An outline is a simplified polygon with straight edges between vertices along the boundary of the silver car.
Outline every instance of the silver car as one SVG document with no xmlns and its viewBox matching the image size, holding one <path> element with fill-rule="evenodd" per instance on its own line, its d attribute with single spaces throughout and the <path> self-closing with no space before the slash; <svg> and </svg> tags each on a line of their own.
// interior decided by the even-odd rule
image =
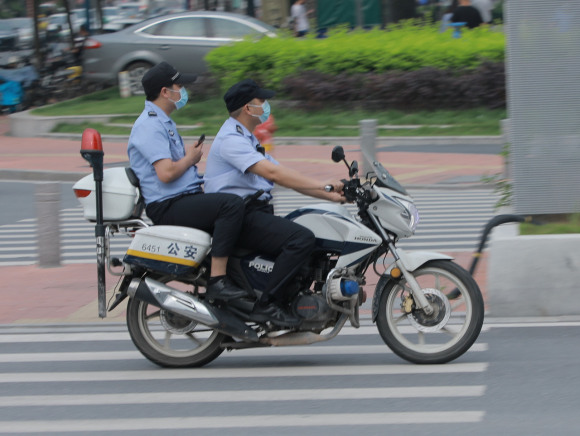
<svg viewBox="0 0 580 436">
<path fill-rule="evenodd" d="M 131 92 L 135 94 L 142 93 L 141 78 L 148 69 L 160 62 L 165 61 L 171 64 L 179 71 L 186 73 L 202 74 L 208 70 L 204 59 L 205 55 L 214 48 L 251 35 L 258 37 L 264 36 L 275 37 L 276 29 L 265 23 L 247 16 L 230 13 L 201 11 L 176 14 L 153 18 L 113 33 L 93 36 L 86 40 L 83 55 L 83 72 L 88 80 L 113 84 L 117 81 L 119 72 L 125 71 L 129 73 Z"/>
</svg>

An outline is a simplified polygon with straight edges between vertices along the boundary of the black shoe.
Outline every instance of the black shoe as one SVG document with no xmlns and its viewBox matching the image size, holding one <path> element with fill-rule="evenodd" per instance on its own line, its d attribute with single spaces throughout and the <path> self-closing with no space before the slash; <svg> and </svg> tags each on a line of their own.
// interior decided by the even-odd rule
<svg viewBox="0 0 580 436">
<path fill-rule="evenodd" d="M 302 318 L 289 313 L 275 303 L 271 303 L 265 306 L 261 305 L 256 305 L 251 315 L 251 319 L 258 322 L 263 322 L 270 321 L 278 326 L 291 327 L 299 325 L 302 320 Z"/>
<path fill-rule="evenodd" d="M 214 283 L 207 286 L 206 293 L 206 298 L 211 304 L 215 301 L 221 301 L 226 302 L 235 299 L 246 297 L 249 295 L 246 291 L 238 287 L 233 284 L 226 278 L 221 278 Z"/>
</svg>

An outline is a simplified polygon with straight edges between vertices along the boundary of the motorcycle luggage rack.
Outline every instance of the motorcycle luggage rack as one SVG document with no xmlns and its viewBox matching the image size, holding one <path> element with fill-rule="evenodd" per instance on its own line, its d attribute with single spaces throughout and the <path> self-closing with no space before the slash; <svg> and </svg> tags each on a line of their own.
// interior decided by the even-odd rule
<svg viewBox="0 0 580 436">
<path fill-rule="evenodd" d="M 105 232 L 105 259 L 106 267 L 110 274 L 116 276 L 122 276 L 126 273 L 124 264 L 119 258 L 113 257 L 112 259 L 110 252 L 110 240 L 116 233 L 123 234 L 129 237 L 133 237 L 135 232 L 140 229 L 150 227 L 147 223 L 141 219 L 130 219 L 132 220 L 118 221 L 104 222 Z M 123 266 L 123 271 L 114 270 L 113 267 L 119 267 Z"/>
</svg>

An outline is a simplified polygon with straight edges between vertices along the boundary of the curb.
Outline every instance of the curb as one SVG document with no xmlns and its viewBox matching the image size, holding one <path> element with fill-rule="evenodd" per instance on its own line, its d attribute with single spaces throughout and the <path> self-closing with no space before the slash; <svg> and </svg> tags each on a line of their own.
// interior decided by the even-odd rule
<svg viewBox="0 0 580 436">
<path fill-rule="evenodd" d="M 59 182 L 75 182 L 91 173 L 47 171 L 33 170 L 22 170 L 0 169 L 0 181 L 19 181 L 42 182 L 46 181 Z M 473 182 L 465 182 L 449 183 L 442 182 L 430 185 L 420 184 L 405 184 L 406 189 L 460 190 L 477 189 L 493 190 L 495 187 L 489 184 Z"/>
<path fill-rule="evenodd" d="M 465 146 L 490 147 L 495 147 L 503 145 L 504 140 L 502 136 L 426 136 L 424 137 L 412 136 L 407 137 L 403 136 L 376 137 L 376 147 L 426 146 L 459 145 Z M 360 145 L 361 137 L 285 137 L 277 136 L 275 138 L 276 146 L 295 145 L 301 145 L 334 146 L 338 145 L 347 146 Z M 46 133 L 41 137 L 53 139 L 74 140 L 81 141 L 82 134 L 78 133 Z M 111 135 L 105 134 L 101 136 L 103 141 L 118 142 L 127 142 L 130 136 L 126 135 Z M 185 142 L 198 140 L 198 136 L 182 136 Z M 206 136 L 206 144 L 211 144 L 215 137 L 211 136 Z"/>
<path fill-rule="evenodd" d="M 12 180 L 17 181 L 29 181 L 40 182 L 44 181 L 63 182 L 75 182 L 90 173 L 72 172 L 46 171 L 34 170 L 4 169 L 0 169 L 0 180 L 8 181 Z"/>
<path fill-rule="evenodd" d="M 117 114 L 105 115 L 42 116 L 31 115 L 29 110 L 9 115 L 10 123 L 10 135 L 16 137 L 43 137 L 57 139 L 81 140 L 82 134 L 78 133 L 49 133 L 59 122 L 66 122 L 70 124 L 79 124 L 89 121 L 106 123 L 113 119 L 122 115 Z M 418 145 L 423 146 L 432 145 L 436 146 L 453 144 L 482 146 L 489 145 L 503 145 L 505 139 L 501 135 L 497 136 L 428 136 L 424 137 L 416 136 L 376 136 L 376 146 L 393 146 Z M 276 137 L 276 143 L 290 145 L 349 145 L 358 144 L 361 140 L 359 136 L 353 137 L 345 137 L 336 136 L 332 137 Z M 128 141 L 128 135 L 102 135 L 103 140 L 123 142 Z M 196 140 L 198 136 L 183 136 L 184 140 L 192 141 Z M 206 141 L 212 141 L 214 137 L 207 136 Z"/>
</svg>

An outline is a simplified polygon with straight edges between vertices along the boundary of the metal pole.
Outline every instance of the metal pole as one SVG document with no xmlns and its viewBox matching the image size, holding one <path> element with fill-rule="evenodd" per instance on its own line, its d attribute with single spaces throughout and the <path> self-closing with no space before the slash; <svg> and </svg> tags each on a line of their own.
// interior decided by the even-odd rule
<svg viewBox="0 0 580 436">
<path fill-rule="evenodd" d="M 361 5 L 361 0 L 355 0 L 355 13 L 356 25 L 354 26 L 361 28 L 363 27 L 363 23 Z"/>
<path fill-rule="evenodd" d="M 359 121 L 360 139 L 361 151 L 372 161 L 376 160 L 376 147 L 377 125 L 377 120 L 372 119 L 370 120 L 363 120 Z M 367 159 L 363 159 L 363 175 L 365 175 L 373 169 Z"/>
<path fill-rule="evenodd" d="M 510 166 L 509 153 L 511 142 L 511 138 L 510 134 L 511 132 L 510 127 L 511 127 L 510 123 L 510 119 L 505 119 L 500 121 L 501 132 L 502 140 L 504 147 L 507 147 L 508 154 L 504 156 L 504 176 L 507 180 L 511 179 L 511 170 Z"/>
<path fill-rule="evenodd" d="M 37 228 L 38 253 L 38 262 L 40 267 L 56 267 L 60 266 L 61 249 L 60 244 L 60 226 L 59 222 L 60 204 L 60 185 L 56 182 L 51 182 L 47 183 L 38 183 L 36 186 Z"/>
</svg>

